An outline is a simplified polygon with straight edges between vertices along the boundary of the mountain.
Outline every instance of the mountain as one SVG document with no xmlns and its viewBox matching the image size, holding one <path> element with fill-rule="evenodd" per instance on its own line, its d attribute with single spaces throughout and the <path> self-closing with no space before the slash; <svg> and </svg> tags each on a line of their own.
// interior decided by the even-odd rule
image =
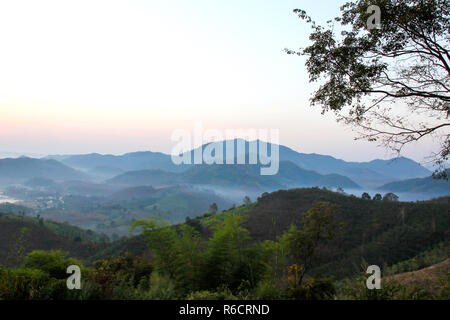
<svg viewBox="0 0 450 320">
<path fill-rule="evenodd" d="M 283 145 L 278 145 L 280 161 L 291 161 L 303 169 L 313 171 L 322 174 L 339 174 L 348 177 L 358 184 L 366 188 L 373 188 L 392 181 L 411 178 L 425 177 L 431 175 L 430 171 L 414 161 L 405 157 L 401 157 L 388 160 L 382 160 L 378 159 L 368 162 L 349 162 L 327 155 L 299 153 Z M 239 139 L 234 141 L 234 151 L 239 154 L 237 142 Z M 249 146 L 251 142 L 245 141 L 245 149 L 249 151 Z M 268 151 L 272 147 L 269 142 L 267 145 Z M 225 158 L 226 156 L 226 150 L 224 149 Z M 257 152 L 261 152 L 258 147 Z"/>
<path fill-rule="evenodd" d="M 6 184 L 15 183 L 20 183 L 33 178 L 42 178 L 54 180 L 67 180 L 78 179 L 83 180 L 89 178 L 88 175 L 67 166 L 53 159 L 39 159 L 23 157 L 18 158 L 12 158 L 0 159 L 0 183 Z"/>
<path fill-rule="evenodd" d="M 112 200 L 117 201 L 127 201 L 141 199 L 150 197 L 154 195 L 157 189 L 154 188 L 150 186 L 140 186 L 136 187 L 133 187 L 120 190 L 114 193 L 108 197 Z"/>
<path fill-rule="evenodd" d="M 22 263 L 22 260 L 25 255 L 34 250 L 61 250 L 68 253 L 73 257 L 84 259 L 95 254 L 98 251 L 102 249 L 106 245 L 97 243 L 106 236 L 97 234 L 91 231 L 87 231 L 67 224 L 41 220 L 34 217 L 3 213 L 0 213 L 0 265 L 11 266 L 16 266 Z M 22 251 L 21 255 L 18 251 Z"/>
<path fill-rule="evenodd" d="M 446 196 L 450 195 L 450 182 L 446 180 L 442 179 L 434 179 L 431 175 L 430 177 L 422 178 L 410 179 L 399 181 L 394 182 L 383 185 L 377 189 L 388 192 L 409 193 L 428 194 L 432 194 L 435 196 Z"/>
<path fill-rule="evenodd" d="M 304 170 L 313 171 L 323 175 L 334 174 L 338 174 L 349 178 L 359 185 L 368 189 L 372 189 L 386 183 L 404 179 L 413 178 L 425 177 L 431 174 L 429 170 L 412 160 L 404 157 L 400 157 L 387 160 L 382 160 L 378 159 L 368 162 L 349 162 L 326 155 L 300 153 L 286 146 L 266 143 L 267 150 L 262 153 L 271 155 L 269 150 L 278 148 L 280 162 L 292 162 Z M 240 157 L 245 157 L 245 163 L 249 163 L 249 158 L 254 154 L 258 159 L 261 155 L 260 144 L 261 140 L 248 141 L 241 139 L 234 139 L 217 142 L 218 149 L 223 155 L 223 159 L 234 159 Z M 194 159 L 196 153 L 204 153 L 213 147 L 212 143 L 207 143 L 184 154 L 185 158 Z M 231 147 L 230 150 L 233 154 L 227 154 L 227 145 Z"/>
<path fill-rule="evenodd" d="M 160 170 L 144 170 L 127 172 L 107 181 L 109 183 L 133 186 L 139 186 L 146 185 L 156 187 L 165 185 L 182 184 L 201 185 L 222 188 L 239 188 L 244 190 L 265 191 L 296 186 L 318 186 L 335 187 L 352 188 L 356 189 L 361 188 L 349 178 L 337 174 L 327 175 L 322 175 L 315 172 L 302 169 L 293 163 L 288 161 L 284 161 L 279 164 L 279 172 L 275 175 L 260 175 L 260 165 L 240 165 L 236 164 L 228 165 L 220 165 L 216 164 L 210 165 L 193 165 L 188 169 L 180 173 L 173 173 Z"/>
<path fill-rule="evenodd" d="M 288 147 L 281 145 L 273 145 L 279 148 L 279 162 L 290 161 L 302 169 L 316 172 L 323 175 L 338 174 L 349 178 L 362 187 L 368 189 L 373 189 L 387 183 L 400 180 L 415 178 L 422 178 L 431 175 L 430 171 L 413 160 L 403 157 L 394 158 L 389 160 L 382 160 L 378 159 L 368 162 L 349 162 L 327 155 L 299 153 Z M 48 156 L 59 159 L 64 163 L 72 167 L 87 170 L 94 175 L 106 178 L 111 178 L 115 170 L 129 171 L 146 170 L 161 170 L 169 172 L 183 172 L 195 165 L 189 164 L 176 165 L 172 162 L 171 155 L 157 152 L 146 151 L 129 153 L 120 156 L 110 155 L 93 154 L 62 156 Z M 256 157 L 260 156 L 259 140 L 249 142 L 242 139 L 221 141 L 224 159 L 232 159 L 244 155 L 247 164 L 252 151 L 249 147 L 256 142 Z M 210 148 L 212 143 L 206 143 L 199 147 L 185 153 L 186 157 L 193 161 L 195 152 L 204 153 L 205 149 Z M 232 146 L 233 154 L 227 154 L 227 142 Z M 273 146 L 267 143 L 268 150 Z"/>
<path fill-rule="evenodd" d="M 184 166 L 178 166 L 172 163 L 170 155 L 158 152 L 143 151 L 141 152 L 134 152 L 121 155 L 104 155 L 96 153 L 76 155 L 67 156 L 61 159 L 63 163 L 74 168 L 93 171 L 95 173 L 102 172 L 104 173 L 109 171 L 118 170 L 126 171 L 146 169 L 160 169 L 168 171 L 178 172 L 182 170 Z M 48 156 L 52 158 L 56 156 Z"/>
<path fill-rule="evenodd" d="M 88 174 L 92 176 L 102 180 L 111 178 L 125 172 L 123 169 L 115 167 L 103 166 L 96 166 L 98 167 L 94 167 L 87 170 Z"/>
<path fill-rule="evenodd" d="M 132 171 L 126 172 L 115 177 L 106 181 L 108 183 L 127 186 L 152 186 L 154 187 L 165 186 L 178 183 L 181 177 L 175 173 L 171 172 L 167 172 L 159 169 L 153 170 L 142 170 Z"/>
</svg>

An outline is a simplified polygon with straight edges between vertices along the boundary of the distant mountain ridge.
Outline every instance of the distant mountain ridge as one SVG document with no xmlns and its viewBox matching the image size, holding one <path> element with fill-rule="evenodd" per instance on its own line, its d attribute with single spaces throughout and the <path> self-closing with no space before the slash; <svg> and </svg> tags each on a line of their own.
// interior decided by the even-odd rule
<svg viewBox="0 0 450 320">
<path fill-rule="evenodd" d="M 373 189 L 390 182 L 413 178 L 422 178 L 431 175 L 430 171 L 413 160 L 403 157 L 386 160 L 375 159 L 369 162 L 349 162 L 326 155 L 300 153 L 286 146 L 279 145 L 279 161 L 290 161 L 305 170 L 314 171 L 322 175 L 335 174 L 346 176 L 362 187 Z M 170 155 L 158 152 L 143 151 L 123 154 L 119 156 L 94 154 L 63 156 L 48 156 L 57 158 L 65 164 L 75 168 L 83 169 L 93 173 L 95 167 L 102 168 L 103 173 L 108 170 L 112 173 L 116 170 L 130 171 L 159 169 L 169 172 L 182 172 L 188 170 L 193 164 L 174 165 Z M 234 155 L 230 156 L 226 153 L 226 141 L 222 141 L 224 159 L 237 156 L 243 152 L 248 156 L 251 142 L 241 139 L 227 140 L 233 144 Z M 201 148 L 202 153 L 210 143 L 206 143 L 201 146 L 188 152 L 193 160 L 193 153 Z M 243 151 L 238 148 L 238 144 L 245 147 Z M 271 144 L 266 143 L 270 151 Z M 259 147 L 257 147 L 257 157 L 259 154 Z"/>
<path fill-rule="evenodd" d="M 183 172 L 179 173 L 166 172 L 162 170 L 144 170 L 127 172 L 117 176 L 107 181 L 109 183 L 131 186 L 149 185 L 158 187 L 173 184 L 182 184 L 203 185 L 220 187 L 241 188 L 246 190 L 263 191 L 287 188 L 294 186 L 315 186 L 338 187 L 358 189 L 361 187 L 347 177 L 338 174 L 322 175 L 312 171 L 302 169 L 295 164 L 289 161 L 284 161 L 279 164 L 279 172 L 275 175 L 260 175 L 260 166 L 246 164 L 220 165 L 216 164 L 210 165 L 194 165 Z"/>
<path fill-rule="evenodd" d="M 63 163 L 74 168 L 94 171 L 103 171 L 101 172 L 119 170 L 126 171 L 148 169 L 160 169 L 168 171 L 179 172 L 183 170 L 183 168 L 172 163 L 170 155 L 159 152 L 145 151 L 140 151 L 138 152 L 133 152 L 120 155 L 102 154 L 96 153 L 64 156 L 56 155 L 52 155 L 45 157 L 50 159 L 54 158 L 57 159 Z"/>
<path fill-rule="evenodd" d="M 424 194 L 431 193 L 437 196 L 445 196 L 450 195 L 450 182 L 446 180 L 442 179 L 435 179 L 431 176 L 431 177 L 410 179 L 389 183 L 381 186 L 377 189 L 384 191 L 395 192 L 422 193 Z"/>
<path fill-rule="evenodd" d="M 19 183 L 34 178 L 42 178 L 54 180 L 64 180 L 87 179 L 88 177 L 85 173 L 81 172 L 52 159 L 39 159 L 24 157 L 18 158 L 10 158 L 0 159 L 0 183 Z"/>
</svg>

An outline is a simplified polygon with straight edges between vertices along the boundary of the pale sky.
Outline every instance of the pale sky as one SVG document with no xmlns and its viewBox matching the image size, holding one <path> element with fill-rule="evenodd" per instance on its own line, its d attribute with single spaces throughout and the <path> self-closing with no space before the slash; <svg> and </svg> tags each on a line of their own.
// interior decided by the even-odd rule
<svg viewBox="0 0 450 320">
<path fill-rule="evenodd" d="M 296 8 L 306 9 L 315 20 L 322 23 L 336 16 L 343 1 L 240 0 L 88 1 L 42 1 L 0 0 L 0 152 L 49 154 L 86 153 L 94 152 L 118 154 L 140 150 L 149 150 L 169 153 L 174 144 L 170 139 L 175 129 L 192 129 L 195 121 L 201 121 L 204 127 L 221 130 L 243 128 L 280 129 L 280 143 L 302 152 L 327 154 L 347 160 L 364 161 L 393 156 L 390 152 L 366 142 L 355 142 L 349 129 L 335 123 L 333 115 L 320 115 L 320 107 L 309 107 L 309 99 L 316 85 L 309 83 L 303 57 L 285 55 L 283 48 L 295 49 L 307 45 L 310 28 L 291 12 Z M 422 143 L 407 149 L 404 155 L 419 161 L 432 149 L 430 144 Z"/>
</svg>

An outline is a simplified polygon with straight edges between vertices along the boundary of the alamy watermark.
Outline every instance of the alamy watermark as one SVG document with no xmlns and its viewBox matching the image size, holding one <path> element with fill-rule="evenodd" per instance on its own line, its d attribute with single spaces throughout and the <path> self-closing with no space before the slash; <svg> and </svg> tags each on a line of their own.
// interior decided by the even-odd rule
<svg viewBox="0 0 450 320">
<path fill-rule="evenodd" d="M 66 273 L 71 274 L 68 278 L 66 282 L 67 288 L 70 290 L 78 289 L 77 290 L 81 289 L 81 270 L 79 266 L 75 265 L 71 265 L 67 268 Z"/>
<path fill-rule="evenodd" d="M 381 270 L 379 266 L 375 265 L 372 265 L 367 268 L 366 273 L 371 274 L 366 281 L 366 285 L 369 290 L 377 289 L 381 289 Z"/>
<path fill-rule="evenodd" d="M 260 164 L 260 175 L 274 175 L 278 173 L 279 167 L 279 129 L 227 129 L 223 131 L 212 129 L 203 130 L 202 122 L 195 122 L 193 130 L 179 129 L 172 131 L 171 141 L 178 142 L 172 149 L 171 156 L 173 163 L 177 165 L 184 164 L 247 164 L 246 160 L 248 157 L 248 164 Z M 203 149 L 201 146 L 207 143 Z M 248 144 L 248 150 L 245 149 Z"/>
<path fill-rule="evenodd" d="M 376 29 L 381 29 L 381 10 L 379 6 L 375 5 L 371 5 L 367 8 L 366 12 L 367 14 L 371 14 L 368 18 L 366 22 L 368 31 L 369 30 Z"/>
</svg>

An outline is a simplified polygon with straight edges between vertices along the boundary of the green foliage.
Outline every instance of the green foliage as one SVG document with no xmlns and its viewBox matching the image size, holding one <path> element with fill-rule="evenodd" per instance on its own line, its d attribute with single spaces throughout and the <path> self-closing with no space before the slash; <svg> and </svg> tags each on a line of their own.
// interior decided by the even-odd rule
<svg viewBox="0 0 450 320">
<path fill-rule="evenodd" d="M 142 228 L 143 235 L 120 240 L 114 245 L 127 242 L 132 245 L 109 251 L 108 255 L 117 257 L 98 260 L 90 267 L 82 267 L 82 289 L 70 291 L 65 286 L 67 265 L 80 264 L 77 260 L 65 257 L 60 251 L 37 251 L 29 254 L 19 269 L 0 268 L 0 299 L 220 299 L 299 299 L 303 300 L 334 299 L 449 299 L 448 274 L 441 276 L 441 287 L 427 289 L 413 285 L 405 285 L 383 279 L 382 290 L 368 290 L 365 285 L 367 275 L 353 272 L 363 259 L 383 267 L 383 276 L 420 269 L 448 259 L 448 245 L 446 238 L 449 223 L 448 204 L 387 202 L 377 202 L 354 198 L 321 189 L 301 189 L 290 191 L 281 191 L 266 195 L 257 202 L 230 210 L 186 220 L 186 224 L 172 225 L 156 218 L 134 222 L 132 228 Z M 116 252 L 126 252 L 130 247 L 145 246 L 143 239 L 147 240 L 151 258 L 143 258 L 135 253 L 117 256 Z M 341 281 L 333 283 L 327 277 L 334 276 Z M 329 202 L 338 202 L 339 207 Z"/>
<path fill-rule="evenodd" d="M 172 300 L 178 298 L 175 283 L 167 276 L 161 275 L 156 271 L 152 273 L 150 278 L 148 291 L 144 291 L 142 294 L 142 299 L 157 300 Z"/>
<path fill-rule="evenodd" d="M 166 222 L 153 218 L 154 219 L 136 221 L 132 226 L 132 230 L 137 227 L 143 228 L 143 233 L 147 240 L 148 244 L 154 255 L 155 262 L 155 266 L 159 273 L 163 275 L 167 275 L 171 279 L 181 288 L 188 287 L 194 287 L 198 284 L 198 280 L 200 269 L 200 255 L 201 241 L 200 234 L 192 227 L 186 224 L 183 225 L 178 228 L 172 227 Z"/>
<path fill-rule="evenodd" d="M 30 269 L 37 269 L 42 271 L 46 273 L 51 277 L 57 279 L 66 279 L 68 276 L 67 272 L 67 268 L 71 265 L 76 265 L 82 268 L 82 264 L 78 261 L 76 259 L 70 258 L 65 259 L 61 251 L 48 251 L 38 250 L 30 253 L 25 259 L 24 267 Z"/>
<path fill-rule="evenodd" d="M 281 290 L 275 286 L 275 285 L 272 281 L 266 280 L 261 280 L 256 286 L 253 292 L 253 294 L 252 298 L 258 300 L 277 300 L 282 299 L 284 298 L 282 290 Z"/>
<path fill-rule="evenodd" d="M 338 207 L 330 203 L 324 202 L 316 202 L 309 211 L 305 213 L 301 220 L 302 228 L 300 229 L 293 224 L 286 233 L 285 232 L 279 241 L 284 244 L 290 254 L 296 262 L 300 263 L 298 279 L 298 285 L 302 285 L 302 280 L 304 276 L 310 269 L 314 263 L 316 258 L 315 253 L 320 242 L 333 239 L 337 234 L 340 224 L 334 221 L 334 216 Z"/>
<path fill-rule="evenodd" d="M 153 270 L 153 264 L 149 261 L 140 257 L 133 257 L 129 254 L 124 257 L 119 257 L 106 260 L 99 260 L 94 263 L 94 268 L 89 270 L 87 277 L 89 284 L 89 292 L 86 298 L 93 299 L 121 299 L 138 298 L 138 292 L 135 288 L 148 289 L 148 280 Z"/>
<path fill-rule="evenodd" d="M 378 193 L 374 195 L 373 200 L 377 201 L 381 201 L 382 199 L 382 198 L 381 194 Z"/>
<path fill-rule="evenodd" d="M 131 232 L 138 227 L 142 228 L 144 234 L 147 240 L 149 248 L 155 253 L 155 265 L 160 272 L 167 272 L 171 278 L 175 277 L 178 266 L 178 256 L 180 252 L 177 246 L 178 235 L 175 229 L 170 227 L 169 223 L 165 221 L 161 221 L 155 217 L 148 220 L 139 220 L 132 223 Z"/>
<path fill-rule="evenodd" d="M 405 260 L 395 264 L 385 270 L 385 274 L 388 275 L 414 271 L 425 268 L 443 261 L 450 257 L 450 244 L 447 242 L 442 242 L 433 248 L 425 251 L 410 259 Z"/>
<path fill-rule="evenodd" d="M 383 197 L 383 201 L 391 201 L 395 202 L 398 201 L 399 197 L 396 194 L 392 193 L 386 193 Z"/>
<path fill-rule="evenodd" d="M 450 150 L 450 145 L 446 131 L 441 129 L 448 126 L 449 102 L 449 89 L 446 82 L 450 73 L 448 41 L 450 26 L 450 7 L 447 0 L 359 0 L 346 2 L 341 8 L 341 14 L 325 27 L 317 25 L 304 10 L 298 9 L 293 10 L 302 20 L 311 25 L 312 31 L 309 38 L 313 43 L 299 52 L 287 50 L 287 53 L 307 56 L 306 66 L 311 82 L 321 82 L 320 86 L 313 95 L 311 103 L 320 105 L 323 112 L 332 111 L 338 116 L 338 120 L 358 128 L 361 133 L 360 137 L 369 141 L 378 141 L 399 153 L 405 144 L 419 140 L 430 134 L 436 135 L 446 141 L 431 155 L 441 167 L 437 176 L 447 177 L 446 168 Z M 377 28 L 369 27 L 372 13 L 368 8 L 372 5 L 377 5 L 381 12 L 380 22 Z M 422 115 L 427 114 L 427 120 L 414 121 L 412 115 Z M 407 107 L 401 112 L 391 106 L 396 102 Z"/>
<path fill-rule="evenodd" d="M 338 299 L 353 300 L 425 300 L 436 299 L 436 297 L 430 292 L 423 288 L 419 288 L 415 286 L 405 286 L 394 280 L 390 280 L 382 279 L 381 289 L 367 289 L 366 282 L 367 274 L 361 274 L 352 278 L 341 281 L 337 286 Z"/>
<path fill-rule="evenodd" d="M 14 244 L 11 248 L 7 259 L 10 265 L 18 265 L 22 264 L 25 257 L 25 250 L 26 235 L 28 230 L 26 227 L 22 227 L 19 234 L 18 234 Z"/>
<path fill-rule="evenodd" d="M 50 279 L 49 275 L 41 270 L 20 268 L 21 269 L 7 269 L 0 266 L 0 300 L 27 300 L 48 298 L 43 292 Z"/>
<path fill-rule="evenodd" d="M 237 300 L 237 299 L 230 290 L 225 288 L 217 291 L 210 291 L 206 290 L 191 292 L 186 298 L 186 300 Z"/>
<path fill-rule="evenodd" d="M 292 287 L 288 291 L 288 298 L 296 300 L 323 300 L 332 299 L 336 293 L 335 287 L 330 279 L 316 279 L 312 278 L 304 284 Z"/>
<path fill-rule="evenodd" d="M 361 197 L 362 199 L 367 200 L 371 200 L 371 199 L 370 195 L 366 192 L 364 192 Z"/>
<path fill-rule="evenodd" d="M 214 289 L 222 285 L 231 288 L 237 288 L 242 279 L 248 279 L 248 274 L 253 266 L 247 258 L 250 252 L 247 248 L 247 244 L 250 239 L 249 232 L 241 226 L 242 222 L 242 217 L 230 214 L 225 216 L 224 221 L 214 220 L 210 224 L 214 230 L 213 236 L 208 242 L 205 254 L 204 281 L 204 287 Z"/>
</svg>

